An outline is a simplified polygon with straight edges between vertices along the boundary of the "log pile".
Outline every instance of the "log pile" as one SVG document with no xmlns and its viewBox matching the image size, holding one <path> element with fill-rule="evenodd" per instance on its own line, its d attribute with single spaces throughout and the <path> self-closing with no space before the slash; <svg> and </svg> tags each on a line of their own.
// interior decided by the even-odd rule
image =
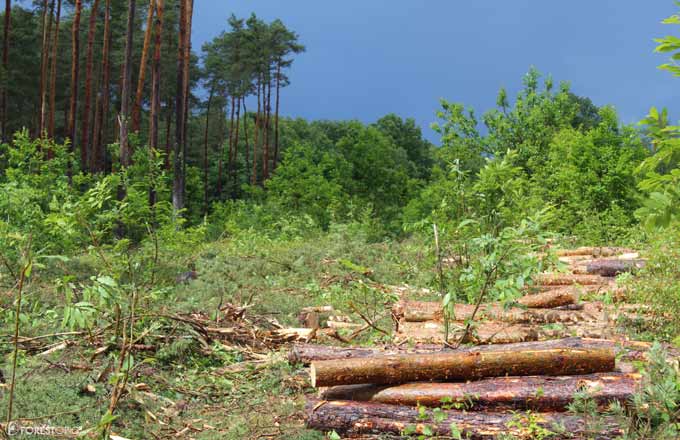
<svg viewBox="0 0 680 440">
<path fill-rule="evenodd" d="M 531 431 L 537 427 L 560 438 L 586 438 L 613 439 L 622 433 L 612 420 L 604 418 L 596 433 L 582 418 L 564 413 L 577 392 L 588 392 L 598 407 L 604 408 L 614 401 L 625 403 L 635 391 L 640 381 L 640 375 L 617 372 L 615 364 L 616 350 L 614 341 L 595 341 L 572 338 L 564 340 L 454 349 L 428 346 L 405 349 L 396 347 L 390 350 L 323 348 L 319 346 L 296 346 L 290 358 L 311 361 L 310 372 L 312 385 L 321 388 L 318 396 L 309 399 L 306 409 L 306 423 L 309 428 L 349 436 L 389 434 L 398 436 L 421 435 L 455 436 L 457 431 L 462 438 L 491 439 L 502 433 L 530 439 Z"/>
<path fill-rule="evenodd" d="M 617 292 L 615 277 L 621 273 L 634 272 L 645 264 L 633 250 L 617 248 L 580 248 L 557 252 L 561 261 L 569 266 L 569 273 L 547 273 L 536 276 L 526 295 L 511 304 L 491 303 L 479 305 L 454 304 L 448 322 L 451 345 L 444 344 L 444 319 L 441 303 L 408 300 L 405 296 L 391 308 L 395 324 L 393 345 L 385 347 L 331 347 L 308 344 L 295 344 L 289 355 L 289 362 L 309 365 L 311 384 L 319 389 L 318 394 L 308 400 L 305 419 L 309 428 L 355 438 L 368 438 L 373 435 L 412 436 L 444 436 L 449 438 L 492 439 L 504 434 L 520 438 L 576 438 L 617 439 L 623 432 L 613 419 L 602 416 L 595 427 L 583 418 L 566 413 L 576 394 L 587 393 L 599 409 L 603 410 L 614 401 L 625 405 L 637 389 L 642 379 L 631 363 L 646 359 L 649 344 L 616 339 L 612 325 L 618 316 L 645 309 L 639 306 L 629 310 L 595 301 L 582 302 L 583 294 Z M 458 342 L 477 344 L 462 347 Z"/>
<path fill-rule="evenodd" d="M 619 317 L 635 315 L 635 310 L 626 311 L 597 301 L 581 302 L 581 296 L 608 292 L 618 294 L 615 277 L 621 273 L 632 272 L 644 266 L 645 262 L 635 253 L 628 249 L 614 248 L 580 248 L 575 250 L 557 252 L 561 259 L 569 265 L 569 273 L 545 273 L 535 276 L 526 296 L 520 298 L 513 304 L 489 303 L 478 306 L 467 304 L 455 304 L 450 308 L 448 341 L 461 340 L 466 343 L 491 344 L 534 341 L 571 336 L 606 338 L 612 336 L 611 331 Z M 445 331 L 442 306 L 439 302 L 410 301 L 403 299 L 394 305 L 392 315 L 395 321 L 394 342 L 415 342 L 438 343 L 445 342 Z M 473 318 L 475 323 L 472 329 L 467 329 L 467 322 Z"/>
</svg>

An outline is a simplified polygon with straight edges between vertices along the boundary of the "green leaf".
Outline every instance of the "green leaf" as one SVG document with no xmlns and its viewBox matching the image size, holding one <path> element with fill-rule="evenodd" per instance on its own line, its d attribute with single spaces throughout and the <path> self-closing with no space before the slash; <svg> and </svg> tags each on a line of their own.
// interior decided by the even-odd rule
<svg viewBox="0 0 680 440">
<path fill-rule="evenodd" d="M 462 433 L 456 423 L 451 423 L 449 427 L 450 427 L 452 437 L 457 440 L 461 440 L 462 438 Z"/>
</svg>

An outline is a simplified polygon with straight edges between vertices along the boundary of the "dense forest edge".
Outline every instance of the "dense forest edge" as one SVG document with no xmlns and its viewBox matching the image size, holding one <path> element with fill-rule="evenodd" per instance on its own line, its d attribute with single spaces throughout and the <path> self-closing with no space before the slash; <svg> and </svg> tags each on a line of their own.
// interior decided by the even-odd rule
<svg viewBox="0 0 680 440">
<path fill-rule="evenodd" d="M 373 324 L 355 336 L 353 327 L 336 331 L 336 342 L 369 345 L 390 343 L 391 320 L 383 312 L 399 299 L 394 288 L 424 289 L 445 308 L 454 302 L 474 304 L 480 297 L 510 305 L 523 295 L 537 273 L 560 268 L 557 258 L 544 258 L 551 248 L 615 246 L 639 251 L 648 263 L 634 274 L 619 275 L 620 299 L 606 295 L 598 300 L 648 305 L 648 313 L 642 322 L 621 317 L 620 325 L 634 340 L 654 342 L 653 361 L 642 367 L 646 383 L 629 408 L 611 408 L 625 428 L 624 439 L 674 439 L 680 437 L 680 374 L 661 348 L 680 345 L 680 127 L 671 124 L 667 110 L 653 107 L 639 124 L 623 125 L 614 106 L 599 106 L 572 91 L 570 85 L 530 67 L 516 95 L 499 89 L 495 108 L 476 109 L 444 99 L 432 105 L 439 145 L 428 141 L 414 119 L 389 113 L 374 122 L 294 119 L 286 116 L 283 89 L 291 84 L 295 58 L 305 56 L 304 38 L 278 20 L 231 16 L 222 33 L 200 48 L 191 48 L 193 0 L 35 0 L 30 7 L 9 2 L 0 19 L 3 28 L 2 67 L 0 71 L 0 339 L 0 417 L 3 434 L 14 423 L 74 427 L 91 438 L 304 439 L 339 438 L 338 434 L 309 431 L 302 426 L 303 394 L 310 389 L 300 366 L 287 361 L 285 344 L 256 337 L 239 326 L 231 343 L 201 332 L 207 324 L 247 316 L 254 329 L 297 328 L 303 308 L 329 306 L 353 322 Z M 656 50 L 673 58 L 660 68 L 679 77 L 680 38 L 658 38 Z M 597 418 L 585 397 L 570 409 Z M 680 14 L 664 20 L 671 30 L 680 24 Z M 550 438 L 549 434 L 530 430 L 534 438 Z"/>
</svg>

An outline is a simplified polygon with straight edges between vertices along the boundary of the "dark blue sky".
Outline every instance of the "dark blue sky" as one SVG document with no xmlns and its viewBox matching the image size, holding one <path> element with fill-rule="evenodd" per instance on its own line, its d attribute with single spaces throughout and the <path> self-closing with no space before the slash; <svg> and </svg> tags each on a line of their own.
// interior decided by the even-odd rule
<svg viewBox="0 0 680 440">
<path fill-rule="evenodd" d="M 556 81 L 567 80 L 575 93 L 589 97 L 598 105 L 610 104 L 616 107 L 623 122 L 632 124 L 644 116 L 652 105 L 669 107 L 675 119 L 680 89 L 680 80 L 656 68 L 666 57 L 653 53 L 653 38 L 670 33 L 680 33 L 680 28 L 660 24 L 660 20 L 677 11 L 671 0 L 574 0 L 567 2 L 540 0 L 340 0 L 196 0 L 193 41 L 195 49 L 224 29 L 228 15 L 248 16 L 252 11 L 265 20 L 279 18 L 299 34 L 308 51 L 297 58 L 291 72 L 292 85 L 283 93 L 282 114 L 311 119 L 359 119 L 369 123 L 390 112 L 415 118 L 432 140 L 438 140 L 428 125 L 434 121 L 439 98 L 462 102 L 475 108 L 478 115 L 494 106 L 497 90 L 504 85 L 511 93 L 520 89 L 522 76 L 534 64 L 543 74 L 550 73 Z"/>
</svg>

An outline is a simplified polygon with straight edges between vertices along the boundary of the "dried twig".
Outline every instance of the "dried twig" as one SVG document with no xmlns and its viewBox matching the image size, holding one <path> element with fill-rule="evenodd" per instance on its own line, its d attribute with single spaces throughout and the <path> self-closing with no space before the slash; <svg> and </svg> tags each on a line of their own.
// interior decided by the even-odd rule
<svg viewBox="0 0 680 440">
<path fill-rule="evenodd" d="M 351 302 L 350 301 L 349 305 L 352 310 L 356 313 L 372 328 L 388 336 L 390 336 L 390 334 L 386 331 L 378 327 L 369 319 Z"/>
<path fill-rule="evenodd" d="M 27 273 L 32 264 L 31 260 L 30 251 L 32 237 L 30 237 L 26 249 L 25 255 L 27 261 L 20 273 L 17 295 L 17 302 L 15 315 L 14 338 L 14 347 L 12 373 L 8 402 L 7 419 L 8 426 L 12 422 L 13 400 L 15 387 L 19 345 L 18 341 L 22 298 L 23 289 Z"/>
</svg>

